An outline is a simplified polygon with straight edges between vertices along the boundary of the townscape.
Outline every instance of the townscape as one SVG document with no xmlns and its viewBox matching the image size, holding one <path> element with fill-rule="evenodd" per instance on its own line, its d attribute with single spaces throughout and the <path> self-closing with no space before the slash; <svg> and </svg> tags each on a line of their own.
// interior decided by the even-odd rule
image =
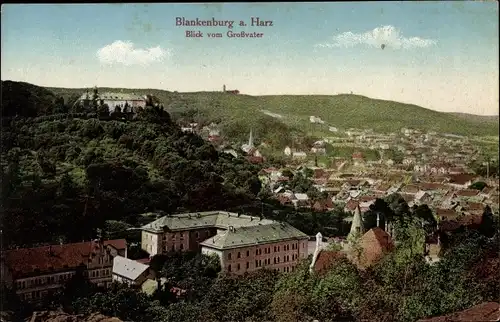
<svg viewBox="0 0 500 322">
<path fill-rule="evenodd" d="M 498 4 L 486 2 L 416 2 L 333 3 L 214 4 L 2 5 L 1 138 L 0 143 L 1 194 L 0 229 L 0 322 L 397 322 L 500 321 L 500 216 L 498 82 Z"/>
<path fill-rule="evenodd" d="M 73 102 L 56 105 L 48 115 L 29 119 L 10 118 L 10 131 L 18 134 L 19 150 L 9 141 L 6 169 L 8 206 L 15 207 L 15 191 L 14 162 L 25 169 L 30 156 L 23 157 L 23 134 L 14 128 L 18 122 L 29 122 L 37 127 L 56 126 L 67 132 L 77 119 L 83 126 L 157 123 L 155 136 L 161 135 L 161 127 L 166 126 L 179 138 L 201 137 L 200 143 L 213 151 L 199 152 L 246 163 L 256 177 L 249 186 L 251 195 L 229 203 L 199 203 L 193 194 L 195 204 L 155 206 L 153 211 L 137 213 L 125 220 L 113 215 L 98 220 L 89 227 L 91 234 L 81 234 L 84 242 L 73 242 L 69 233 L 52 231 L 62 239 L 57 244 L 42 236 L 29 238 L 11 235 L 2 254 L 2 274 L 5 285 L 21 302 L 34 308 L 49 308 L 61 296 L 73 297 L 71 285 L 87 280 L 98 289 L 84 292 L 108 292 L 123 284 L 137 296 L 168 297 L 160 300 L 188 305 L 197 296 L 196 286 L 186 281 L 182 271 L 188 265 L 196 267 L 207 265 L 209 279 L 218 276 L 240 276 L 251 281 L 263 270 L 281 274 L 306 274 L 322 276 L 329 270 L 347 265 L 361 272 L 383 265 L 385 260 L 409 249 L 414 254 L 405 261 L 423 260 L 426 265 L 438 265 L 444 255 L 446 261 L 458 238 L 470 238 L 477 243 L 480 239 L 473 232 L 495 239 L 498 222 L 498 162 L 467 137 L 405 128 L 396 133 L 378 134 L 369 129 L 335 129 L 335 136 L 314 141 L 308 149 L 298 150 L 286 145 L 280 157 L 272 156 L 270 161 L 260 150 L 265 143 L 259 143 L 258 135 L 250 129 L 248 140 L 237 145 L 225 142 L 223 131 L 214 122 L 203 128 L 192 120 L 186 124 L 175 124 L 158 98 L 146 93 L 131 95 L 104 92 L 95 89 L 87 91 Z M 97 181 L 105 188 L 93 188 L 94 194 L 112 191 L 124 194 L 112 186 L 126 178 L 126 166 L 109 159 L 109 164 L 84 161 L 90 186 Z M 59 185 L 65 189 L 55 193 L 65 199 L 78 192 L 78 186 L 58 161 L 51 166 L 50 155 L 38 153 L 42 182 L 65 170 Z M 329 152 L 345 145 L 356 151 L 347 157 L 328 156 Z M 121 144 L 127 144 L 125 135 L 114 134 L 111 127 L 109 133 Z M 284 321 L 302 319 L 291 314 L 276 318 Z M 50 318 L 50 313 L 35 313 L 34 318 Z M 6 83 L 1 86 L 10 86 L 16 90 L 24 84 Z M 109 165 L 115 174 L 101 176 Z M 310 117 L 311 124 L 322 124 L 317 117 Z M 89 200 L 82 200 L 84 217 Z M 85 132 L 79 135 L 94 137 L 99 133 Z M 10 208 L 8 218 L 14 218 L 15 209 Z M 372 151 L 370 159 L 359 151 Z M 73 158 L 66 152 L 62 159 L 67 161 Z M 23 230 L 23 219 L 15 231 Z M 206 189 L 201 199 L 212 194 Z M 67 225 L 62 217 L 57 225 Z M 98 203 L 95 215 L 101 216 Z M 27 183 L 32 179 L 17 177 Z M 123 236 L 117 240 L 104 237 Z M 341 310 L 335 314 L 351 314 Z M 240 94 L 231 90 L 227 95 Z"/>
</svg>

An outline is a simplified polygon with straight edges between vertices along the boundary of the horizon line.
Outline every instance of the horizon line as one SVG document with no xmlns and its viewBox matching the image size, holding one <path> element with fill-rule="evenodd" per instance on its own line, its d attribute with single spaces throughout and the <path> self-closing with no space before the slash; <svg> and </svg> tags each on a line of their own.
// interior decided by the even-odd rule
<svg viewBox="0 0 500 322">
<path fill-rule="evenodd" d="M 403 104 L 412 105 L 436 112 L 450 114 L 460 114 L 477 116 L 484 117 L 500 117 L 500 114 L 492 114 L 486 115 L 461 112 L 449 112 L 441 111 L 419 105 L 414 103 L 399 101 L 377 98 L 375 98 L 361 94 L 353 93 L 355 92 L 347 93 L 323 94 L 312 94 L 308 93 L 302 94 L 260 94 L 262 95 L 249 94 L 240 92 L 239 94 L 231 94 L 234 95 L 257 97 L 286 96 L 330 96 L 349 95 L 365 97 L 369 99 L 390 102 L 395 102 Z M 155 88 L 132 88 L 105 86 L 96 86 L 72 87 L 50 86 L 40 85 L 24 81 L 18 81 L 9 79 L 5 80 L 0 81 L 7 81 L 30 84 L 36 86 L 44 88 L 63 89 L 75 90 L 84 89 L 101 88 L 133 90 L 152 90 L 163 91 L 173 93 L 185 94 L 206 93 L 225 93 L 221 91 L 216 90 L 210 91 L 205 90 L 197 91 L 182 92 L 174 90 Z"/>
</svg>

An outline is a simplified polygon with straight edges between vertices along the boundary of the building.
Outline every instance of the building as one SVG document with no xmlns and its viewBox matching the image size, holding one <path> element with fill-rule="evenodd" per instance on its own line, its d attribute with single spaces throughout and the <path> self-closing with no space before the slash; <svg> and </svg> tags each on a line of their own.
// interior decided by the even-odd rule
<svg viewBox="0 0 500 322">
<path fill-rule="evenodd" d="M 205 254 L 215 254 L 219 256 L 222 269 L 229 273 L 241 274 L 259 269 L 264 267 L 286 272 L 293 270 L 300 260 L 307 257 L 307 246 L 308 236 L 288 224 L 261 218 L 220 211 L 192 213 L 166 216 L 142 227 L 142 249 L 148 252 L 151 256 L 170 251 L 200 251 Z"/>
<path fill-rule="evenodd" d="M 424 319 L 418 320 L 418 322 L 445 322 L 452 321 L 457 322 L 464 321 L 471 322 L 500 321 L 500 307 L 499 303 L 495 302 L 485 302 L 465 310 L 453 313 L 447 315 Z"/>
<path fill-rule="evenodd" d="M 115 256 L 113 259 L 112 280 L 117 282 L 126 284 L 130 286 L 139 287 L 150 277 L 152 277 L 150 271 L 149 266 L 138 261 L 133 260 L 120 256 Z"/>
<path fill-rule="evenodd" d="M 124 239 L 106 241 L 98 240 L 87 242 L 45 246 L 33 248 L 25 248 L 2 251 L 1 264 L 2 281 L 8 287 L 13 289 L 22 300 L 37 301 L 63 287 L 68 280 L 80 270 L 94 283 L 102 287 L 107 287 L 112 281 L 113 258 L 119 255 L 127 257 L 127 245 Z"/>
<path fill-rule="evenodd" d="M 121 108 L 122 112 L 127 112 L 123 110 L 126 106 L 129 112 L 137 112 L 137 108 L 143 108 L 146 106 L 147 96 L 143 96 L 135 94 L 125 93 L 114 93 L 110 92 L 98 93 L 95 88 L 93 95 L 88 92 L 84 93 L 79 99 L 80 104 L 84 107 L 90 107 L 93 99 L 94 95 L 96 95 L 98 103 L 102 105 L 104 104 L 108 105 L 110 113 L 114 112 L 117 107 Z"/>
</svg>

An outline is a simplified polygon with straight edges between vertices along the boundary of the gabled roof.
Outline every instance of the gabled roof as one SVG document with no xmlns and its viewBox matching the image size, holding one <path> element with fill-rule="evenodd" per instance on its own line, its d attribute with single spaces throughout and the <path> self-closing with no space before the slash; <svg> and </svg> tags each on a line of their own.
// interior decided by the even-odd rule
<svg viewBox="0 0 500 322">
<path fill-rule="evenodd" d="M 209 228 L 213 227 L 226 229 L 230 226 L 236 227 L 251 226 L 258 225 L 260 218 L 228 212 L 218 211 L 213 211 L 211 212 L 189 213 L 166 216 L 160 218 L 140 228 L 143 230 L 157 233 L 162 232 L 166 229 L 171 231 L 196 229 Z M 269 224 L 274 222 L 271 220 L 263 219 L 259 222 L 262 224 Z"/>
<path fill-rule="evenodd" d="M 99 251 L 99 243 L 95 241 L 75 243 L 68 244 L 45 246 L 33 248 L 25 248 L 8 250 L 4 252 L 4 259 L 6 264 L 12 272 L 13 278 L 18 278 L 35 274 L 54 272 L 69 270 L 73 270 L 83 264 L 87 264 L 92 255 Z M 120 239 L 116 240 L 103 241 L 104 246 L 113 248 L 117 250 L 122 250 L 126 249 L 126 243 L 125 239 Z"/>
<path fill-rule="evenodd" d="M 314 270 L 318 273 L 322 273 L 332 266 L 335 262 L 344 257 L 346 257 L 344 253 L 338 251 L 320 250 L 319 254 L 318 255 L 314 264 Z"/>
<path fill-rule="evenodd" d="M 134 281 L 146 271 L 149 267 L 149 266 L 134 260 L 129 259 L 121 256 L 116 256 L 113 260 L 113 273 L 130 280 Z"/>
<path fill-rule="evenodd" d="M 301 239 L 308 238 L 308 236 L 292 226 L 286 223 L 280 223 L 276 222 L 269 224 L 261 224 L 254 226 L 231 228 L 208 239 L 200 243 L 201 246 L 222 250 L 255 245 L 264 244 L 286 240 Z"/>
</svg>

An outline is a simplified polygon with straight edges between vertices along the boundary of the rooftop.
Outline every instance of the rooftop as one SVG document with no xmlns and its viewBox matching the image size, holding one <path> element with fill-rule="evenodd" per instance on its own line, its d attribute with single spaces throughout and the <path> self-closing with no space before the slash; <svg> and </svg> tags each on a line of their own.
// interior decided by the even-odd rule
<svg viewBox="0 0 500 322">
<path fill-rule="evenodd" d="M 165 229 L 171 231 L 189 230 L 213 227 L 215 228 L 228 229 L 230 226 L 235 228 L 259 225 L 266 225 L 276 223 L 271 220 L 228 212 L 220 211 L 209 211 L 211 212 L 188 213 L 164 216 L 148 224 L 141 227 L 141 229 L 147 231 L 155 233 L 163 232 Z"/>
<path fill-rule="evenodd" d="M 58 245 L 45 246 L 33 248 L 12 249 L 4 252 L 4 257 L 6 265 L 11 269 L 13 277 L 17 278 L 25 276 L 29 276 L 35 273 L 54 272 L 68 270 L 73 270 L 79 266 L 87 263 L 89 259 L 99 248 L 99 243 L 95 241 L 84 242 Z M 104 241 L 104 246 L 109 246 L 121 251 L 126 248 L 126 243 L 125 239 L 112 240 Z"/>
<path fill-rule="evenodd" d="M 292 226 L 285 223 L 271 222 L 273 223 L 265 224 L 260 223 L 255 226 L 245 226 L 236 228 L 232 227 L 225 231 L 200 243 L 200 245 L 207 247 L 219 249 L 230 249 L 240 247 L 251 246 L 261 244 L 266 244 L 279 241 L 308 238 L 308 236 Z"/>
<path fill-rule="evenodd" d="M 121 256 L 116 256 L 113 260 L 113 273 L 126 278 L 130 280 L 134 281 L 149 268 L 149 266 L 134 260 L 129 259 Z"/>
</svg>

